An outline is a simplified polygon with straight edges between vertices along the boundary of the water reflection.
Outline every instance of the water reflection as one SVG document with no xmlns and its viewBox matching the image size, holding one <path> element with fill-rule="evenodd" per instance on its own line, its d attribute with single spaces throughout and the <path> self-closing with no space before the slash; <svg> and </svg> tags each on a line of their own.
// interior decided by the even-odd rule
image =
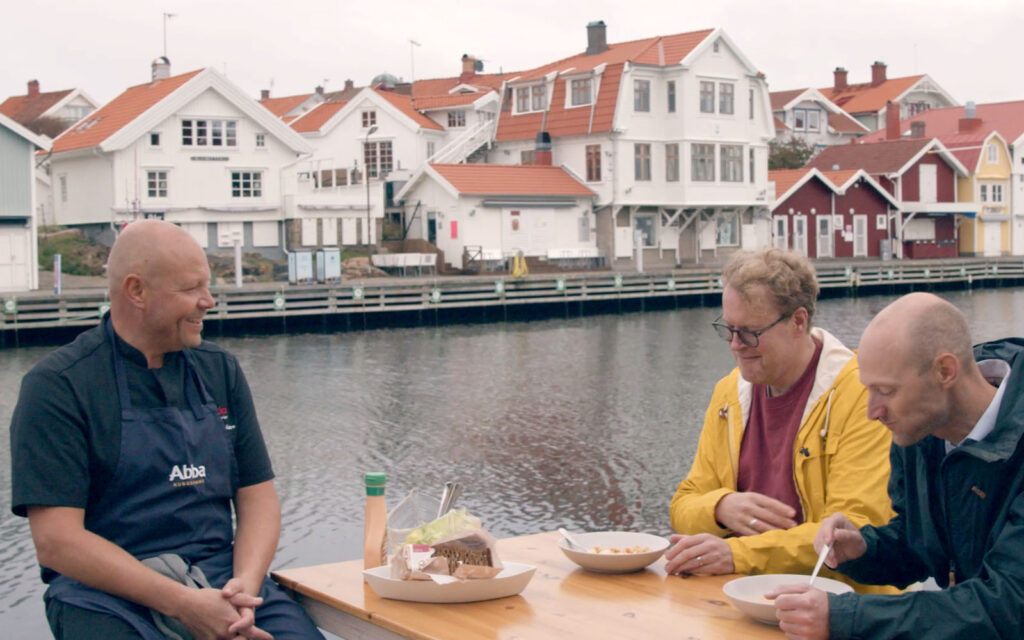
<svg viewBox="0 0 1024 640">
<path fill-rule="evenodd" d="M 668 501 L 689 467 L 713 383 L 733 366 L 729 350 L 708 327 L 719 309 L 694 309 L 521 323 L 221 339 L 220 343 L 239 357 L 253 390 L 278 479 L 284 526 L 275 568 L 358 558 L 362 511 L 362 472 L 386 470 L 390 505 L 414 487 L 438 493 L 446 480 L 458 480 L 467 488 L 460 503 L 480 516 L 497 537 L 564 527 L 578 530 L 624 528 L 668 534 Z M 10 515 L 10 468 L 0 464 L 0 613 L 13 637 L 46 637 L 37 570 L 26 521 Z M 1024 288 L 951 293 L 946 296 L 965 311 L 978 341 L 1022 333 L 1018 317 L 1024 317 Z M 854 347 L 864 326 L 891 298 L 867 297 L 820 301 L 816 322 Z M 8 425 L 20 378 L 49 348 L 0 350 L 0 456 L 9 458 Z"/>
</svg>

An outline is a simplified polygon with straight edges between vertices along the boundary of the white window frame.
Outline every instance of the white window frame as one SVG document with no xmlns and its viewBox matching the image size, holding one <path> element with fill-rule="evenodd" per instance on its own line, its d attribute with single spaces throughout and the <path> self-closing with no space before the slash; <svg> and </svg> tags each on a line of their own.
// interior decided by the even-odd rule
<svg viewBox="0 0 1024 640">
<path fill-rule="evenodd" d="M 254 138 L 254 146 L 258 149 L 266 149 L 266 134 L 263 132 L 256 132 Z"/>
<path fill-rule="evenodd" d="M 448 128 L 464 128 L 466 125 L 466 112 L 463 108 L 458 110 L 451 110 L 447 112 L 447 116 Z"/>
<path fill-rule="evenodd" d="M 666 182 L 678 182 L 680 179 L 680 155 L 679 150 L 681 146 L 677 143 L 665 143 L 665 178 Z M 675 153 L 670 153 L 671 149 Z"/>
<path fill-rule="evenodd" d="M 819 109 L 806 109 L 806 130 L 810 132 L 820 132 L 820 121 L 821 113 Z"/>
<path fill-rule="evenodd" d="M 710 80 L 700 80 L 699 85 L 699 113 L 706 114 L 714 114 L 716 110 L 716 92 L 715 82 Z M 706 99 L 710 99 L 709 103 Z"/>
<path fill-rule="evenodd" d="M 723 182 L 731 182 L 736 183 L 743 182 L 743 145 L 728 145 L 724 144 L 719 146 L 718 153 L 720 160 L 720 180 Z"/>
<path fill-rule="evenodd" d="M 652 145 L 649 143 L 634 143 L 634 180 L 640 182 L 649 182 L 652 178 Z"/>
<path fill-rule="evenodd" d="M 229 191 L 232 199 L 259 199 L 263 197 L 263 171 L 250 169 L 231 169 L 229 172 Z"/>
<path fill-rule="evenodd" d="M 169 172 L 165 169 L 146 169 L 146 192 L 147 198 L 156 199 L 163 199 L 168 197 L 168 176 Z"/>
<path fill-rule="evenodd" d="M 593 90 L 593 79 L 589 77 L 585 78 L 571 78 L 566 80 L 566 94 L 567 102 L 566 107 L 571 108 L 588 106 L 594 103 Z"/>
<path fill-rule="evenodd" d="M 715 182 L 716 170 L 715 162 L 716 158 L 716 145 L 708 143 L 690 143 L 691 157 L 691 167 L 690 178 L 691 182 Z M 705 154 L 698 155 L 698 151 L 706 152 L 710 150 L 710 157 Z"/>
<path fill-rule="evenodd" d="M 985 203 L 983 202 L 988 202 L 988 183 L 980 183 L 979 186 L 979 201 Z"/>
<path fill-rule="evenodd" d="M 735 115 L 735 83 L 731 82 L 717 82 L 718 102 L 718 113 L 721 115 Z"/>
<path fill-rule="evenodd" d="M 361 123 L 363 129 L 367 129 L 377 124 L 376 111 L 371 109 L 361 111 Z"/>
<path fill-rule="evenodd" d="M 207 118 L 182 118 L 181 123 L 181 146 L 186 147 L 219 148 L 223 149 L 232 148 L 237 148 L 237 142 L 238 120 Z"/>
<path fill-rule="evenodd" d="M 876 220 L 876 230 L 886 230 L 888 225 L 888 218 L 887 214 L 876 214 L 875 218 Z"/>
<path fill-rule="evenodd" d="M 996 203 L 1003 203 L 1003 190 L 1001 184 L 991 184 L 991 202 Z"/>
<path fill-rule="evenodd" d="M 994 164 L 998 162 L 998 149 L 996 143 L 989 143 L 986 147 L 987 163 Z"/>
<path fill-rule="evenodd" d="M 651 83 L 649 79 L 634 79 L 633 87 L 634 89 L 634 100 L 633 111 L 639 113 L 649 113 L 651 110 Z"/>
</svg>

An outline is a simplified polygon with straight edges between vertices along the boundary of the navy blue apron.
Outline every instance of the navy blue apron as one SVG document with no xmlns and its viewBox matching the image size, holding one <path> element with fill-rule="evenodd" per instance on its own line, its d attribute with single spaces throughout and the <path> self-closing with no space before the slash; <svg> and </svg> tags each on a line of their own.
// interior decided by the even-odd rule
<svg viewBox="0 0 1024 640">
<path fill-rule="evenodd" d="M 231 433 L 218 415 L 217 408 L 198 375 L 190 350 L 182 350 L 185 361 L 185 384 L 186 408 L 132 408 L 124 366 L 109 318 L 104 325 L 111 345 L 121 412 L 121 441 L 117 468 L 107 492 L 85 513 L 85 528 L 113 542 L 140 560 L 164 553 L 174 553 L 201 567 L 212 585 L 220 588 L 232 576 L 233 534 L 231 501 L 239 483 Z M 64 576 L 53 579 L 45 596 L 82 608 L 110 614 L 125 620 L 147 640 L 164 640 L 145 607 L 91 588 Z"/>
</svg>

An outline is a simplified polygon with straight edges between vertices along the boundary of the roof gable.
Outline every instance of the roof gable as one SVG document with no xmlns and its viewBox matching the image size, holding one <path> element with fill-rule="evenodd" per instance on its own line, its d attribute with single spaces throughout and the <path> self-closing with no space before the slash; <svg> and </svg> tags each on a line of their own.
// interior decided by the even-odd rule
<svg viewBox="0 0 1024 640">
<path fill-rule="evenodd" d="M 105 152 L 119 150 L 133 143 L 153 127 L 174 116 L 177 112 L 207 90 L 214 91 L 284 144 L 296 152 L 310 151 L 309 145 L 294 131 L 212 68 L 208 68 L 157 80 L 130 88 L 54 140 L 54 153 L 98 147 Z"/>
<path fill-rule="evenodd" d="M 318 131 L 337 113 L 347 104 L 347 101 L 328 101 L 319 104 L 312 109 L 301 115 L 289 121 L 290 126 L 296 131 L 302 133 L 309 133 Z"/>
<path fill-rule="evenodd" d="M 260 104 L 267 108 L 270 112 L 279 117 L 283 117 L 311 97 L 313 93 L 299 95 L 265 99 L 260 101 Z"/>
<path fill-rule="evenodd" d="M 527 195 L 593 197 L 594 192 L 574 178 L 561 167 L 547 166 L 481 164 L 465 163 L 461 164 L 428 164 L 428 174 L 447 183 L 458 193 L 462 195 L 494 196 L 505 195 Z"/>
<path fill-rule="evenodd" d="M 157 80 L 130 88 L 54 139 L 53 152 L 57 153 L 96 146 L 100 144 L 142 114 L 202 72 L 202 69 L 187 73 Z"/>
<path fill-rule="evenodd" d="M 0 104 L 0 113 L 23 125 L 29 125 L 34 121 L 71 94 L 75 90 L 70 89 L 60 91 L 40 93 L 32 97 L 25 95 L 9 97 Z"/>
<path fill-rule="evenodd" d="M 967 175 L 968 171 L 964 166 L 937 138 L 913 138 L 872 143 L 859 143 L 839 145 L 827 147 L 808 162 L 807 166 L 823 170 L 838 170 L 861 169 L 871 175 L 899 175 L 906 171 L 926 153 L 936 153 L 960 175 Z"/>
<path fill-rule="evenodd" d="M 5 127 L 34 145 L 47 152 L 51 147 L 51 141 L 47 137 L 35 133 L 31 131 L 18 122 L 2 113 L 0 113 L 0 125 Z"/>
</svg>

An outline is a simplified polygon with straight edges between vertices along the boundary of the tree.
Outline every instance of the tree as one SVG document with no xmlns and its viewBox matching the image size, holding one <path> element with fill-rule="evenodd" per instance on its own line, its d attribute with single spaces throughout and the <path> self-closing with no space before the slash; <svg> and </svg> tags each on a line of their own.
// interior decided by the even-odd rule
<svg viewBox="0 0 1024 640">
<path fill-rule="evenodd" d="M 815 153 L 815 148 L 800 138 L 792 136 L 782 141 L 772 141 L 769 145 L 769 170 L 784 169 L 794 169 L 803 167 Z"/>
</svg>

